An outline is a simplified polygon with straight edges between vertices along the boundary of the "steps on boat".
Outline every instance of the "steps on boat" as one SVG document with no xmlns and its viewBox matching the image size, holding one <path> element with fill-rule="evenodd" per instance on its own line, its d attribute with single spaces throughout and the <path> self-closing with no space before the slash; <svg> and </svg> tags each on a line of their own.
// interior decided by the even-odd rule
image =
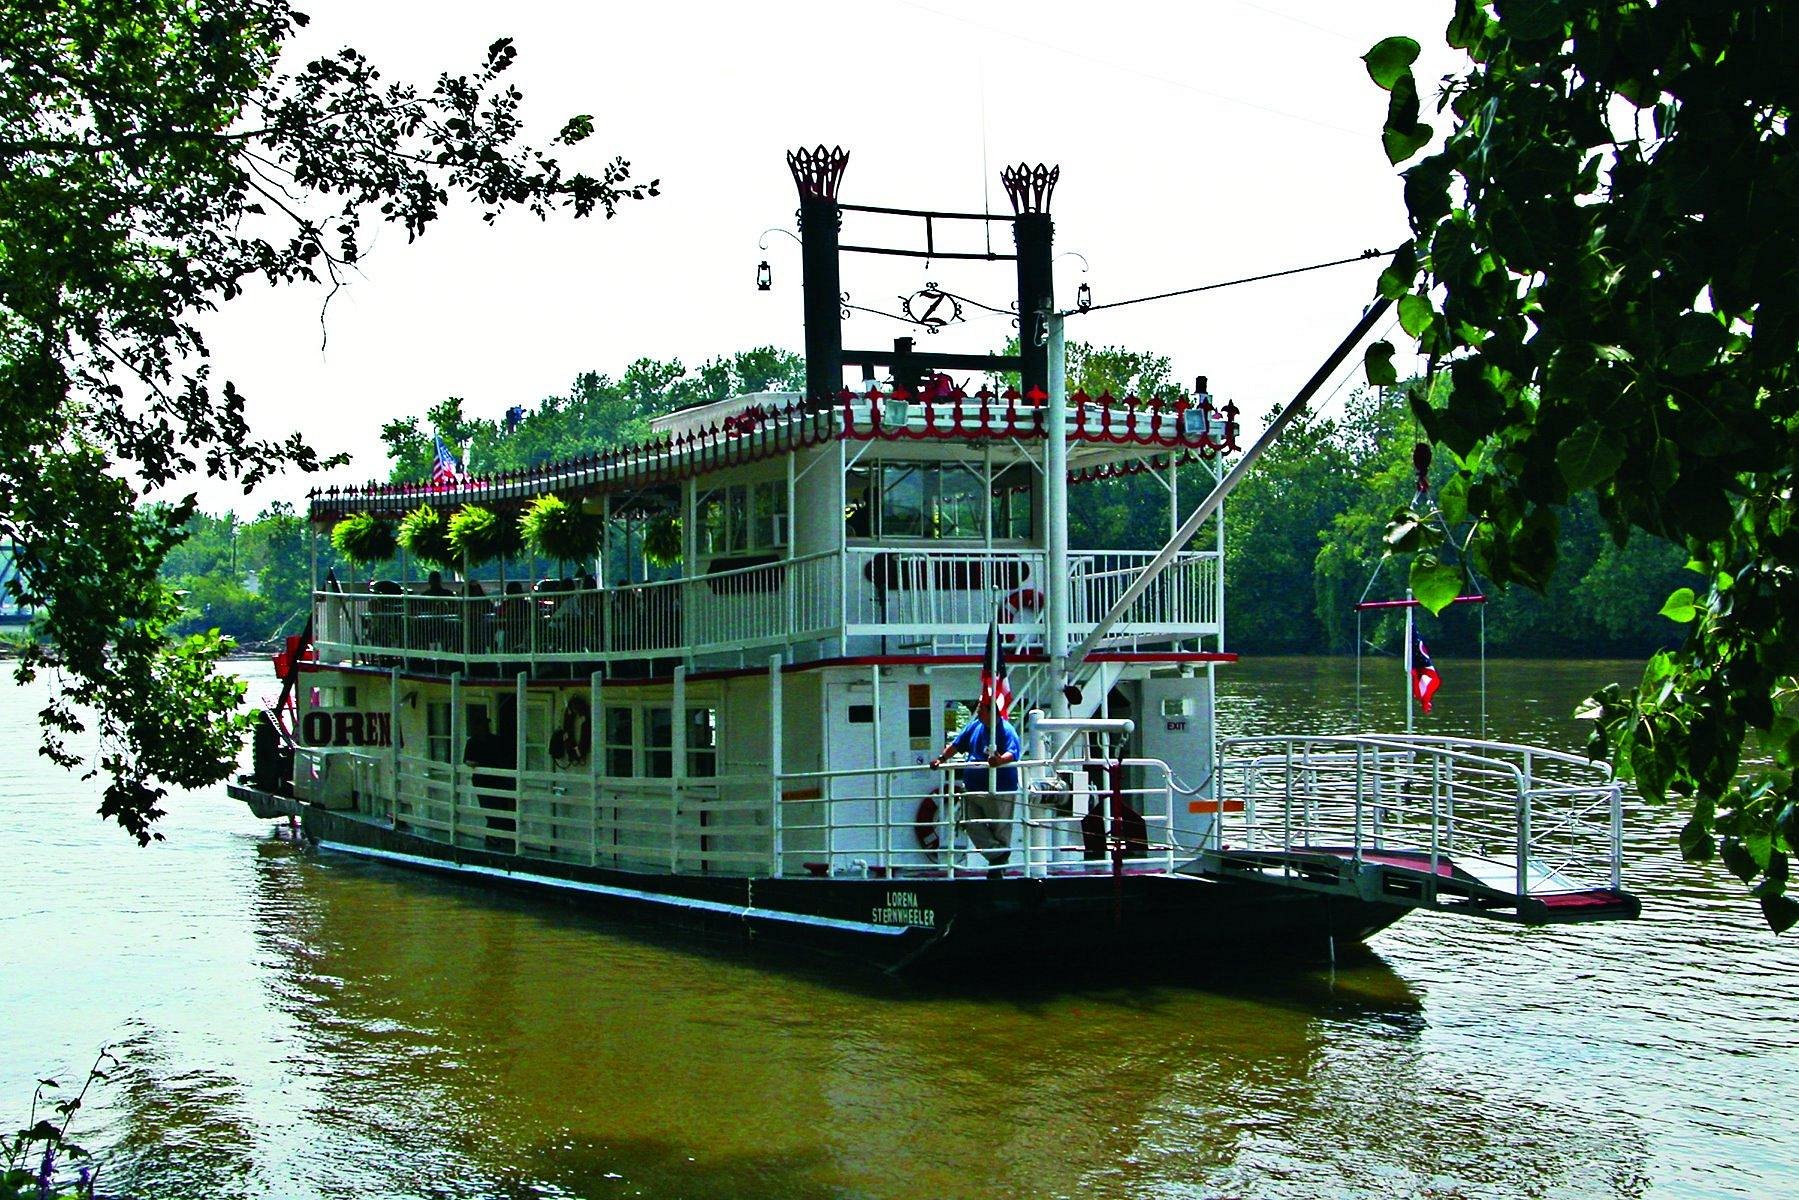
<svg viewBox="0 0 1799 1200">
<path fill-rule="evenodd" d="M 1231 879 L 1338 894 L 1362 900 L 1472 915 L 1530 925 L 1565 924 L 1637 918 L 1641 907 L 1636 897 L 1622 890 L 1582 887 L 1544 866 L 1526 861 L 1524 893 L 1518 892 L 1516 861 L 1502 858 L 1455 858 L 1418 851 L 1327 846 L 1300 845 L 1284 849 L 1207 849 L 1183 869 L 1186 873 L 1219 879 Z"/>
</svg>

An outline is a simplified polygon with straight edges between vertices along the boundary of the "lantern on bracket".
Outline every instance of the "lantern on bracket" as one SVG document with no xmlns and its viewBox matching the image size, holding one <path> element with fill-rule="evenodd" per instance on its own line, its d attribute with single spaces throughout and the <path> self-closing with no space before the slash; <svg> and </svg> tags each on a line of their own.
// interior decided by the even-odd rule
<svg viewBox="0 0 1799 1200">
<path fill-rule="evenodd" d="M 758 291 L 766 292 L 772 289 L 772 275 L 770 263 L 765 259 L 759 262 L 756 275 L 756 286 Z"/>
<path fill-rule="evenodd" d="M 1078 286 L 1076 296 L 1076 304 L 1078 311 L 1087 312 L 1092 306 L 1092 292 L 1089 284 L 1084 280 Z"/>
</svg>

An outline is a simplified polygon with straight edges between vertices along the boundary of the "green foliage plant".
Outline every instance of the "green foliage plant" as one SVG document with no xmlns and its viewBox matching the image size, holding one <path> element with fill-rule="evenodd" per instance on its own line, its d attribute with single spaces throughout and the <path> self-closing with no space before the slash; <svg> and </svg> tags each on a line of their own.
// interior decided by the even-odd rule
<svg viewBox="0 0 1799 1200">
<path fill-rule="evenodd" d="M 191 503 L 140 509 L 145 494 L 173 492 L 195 471 L 251 487 L 277 469 L 315 470 L 329 462 L 298 436 L 257 438 L 246 421 L 247 397 L 214 375 L 200 321 L 256 284 L 338 287 L 361 268 L 375 229 L 390 223 L 416 239 L 457 202 L 472 201 L 489 222 L 505 210 L 611 215 L 657 188 L 632 181 L 628 162 L 613 157 L 592 174 L 565 169 L 558 155 L 592 136 L 592 116 L 574 115 L 547 142 L 526 142 L 521 95 L 506 75 L 518 54 L 509 38 L 493 42 L 474 71 L 446 71 L 426 87 L 387 78 L 361 53 L 347 48 L 284 70 L 286 44 L 307 18 L 282 0 L 37 0 L 0 6 L 0 529 L 18 548 L 13 598 L 45 613 L 45 639 L 18 659 L 23 679 L 46 671 L 60 683 L 42 718 L 46 754 L 63 762 L 62 739 L 93 724 L 102 732 L 105 811 L 142 837 L 165 787 L 211 784 L 235 768 L 235 748 L 216 756 L 213 731 L 237 729 L 228 685 L 200 683 L 222 644 L 173 638 L 180 612 L 159 572 L 193 511 Z"/>
<path fill-rule="evenodd" d="M 1680 797 L 1690 812 L 1679 845 L 1690 860 L 1718 858 L 1747 884 L 1775 930 L 1799 923 L 1799 901 L 1787 894 L 1791 857 L 1799 841 L 1799 365 L 1799 133 L 1790 124 L 1799 62 L 1799 11 L 1787 0 L 1531 0 L 1497 5 L 1457 0 L 1445 36 L 1469 61 L 1440 88 L 1447 140 L 1402 171 L 1412 237 L 1380 280 L 1406 330 L 1454 386 L 1416 395 L 1413 407 L 1428 436 L 1454 454 L 1457 479 L 1439 497 L 1450 524 L 1469 523 L 1464 550 L 1487 578 L 1543 590 L 1557 566 L 1561 510 L 1578 496 L 1591 495 L 1616 546 L 1643 535 L 1672 543 L 1689 558 L 1694 578 L 1661 609 L 1686 635 L 1678 649 L 1651 657 L 1636 688 L 1608 687 L 1582 708 L 1596 723 L 1592 751 L 1609 756 L 1651 802 Z M 1390 96 L 1383 143 L 1395 165 L 1413 159 L 1431 143 L 1412 70 L 1418 43 L 1390 37 L 1366 55 L 1370 75 Z M 1393 383 L 1389 346 L 1368 354 L 1370 382 Z M 1413 579 L 1433 582 L 1439 556 L 1422 547 L 1412 562 Z M 1433 609 L 1448 600 L 1445 587 L 1417 588 Z"/>
<path fill-rule="evenodd" d="M 448 522 L 442 511 L 426 503 L 402 517 L 398 527 L 398 542 L 410 557 L 426 567 L 444 569 L 460 560 L 449 538 Z"/>
<path fill-rule="evenodd" d="M 646 523 L 643 541 L 643 555 L 650 564 L 660 567 L 670 567 L 680 562 L 683 556 L 683 529 L 681 519 L 678 515 L 670 513 L 653 517 Z"/>
<path fill-rule="evenodd" d="M 101 1067 L 119 1062 L 104 1046 L 99 1052 L 78 1094 L 45 1105 L 46 1092 L 61 1090 L 56 1079 L 38 1079 L 25 1126 L 0 1142 L 5 1162 L 0 1167 L 0 1200 L 92 1200 L 99 1173 L 91 1153 L 68 1138 L 68 1130 L 94 1082 L 108 1079 Z M 57 1119 L 39 1113 L 55 1112 Z"/>
<path fill-rule="evenodd" d="M 473 567 L 513 554 L 520 545 L 519 523 L 502 516 L 486 506 L 466 504 L 448 518 L 445 535 L 455 561 Z"/>
<path fill-rule="evenodd" d="M 602 532 L 601 522 L 597 517 L 582 510 L 579 504 L 570 504 L 554 493 L 536 498 L 521 514 L 518 527 L 526 546 L 540 557 L 566 564 L 592 561 L 599 549 Z"/>
<path fill-rule="evenodd" d="M 333 526 L 330 537 L 333 548 L 346 560 L 354 565 L 364 567 L 387 561 L 394 557 L 398 545 L 394 525 L 367 512 L 350 514 L 341 519 Z"/>
</svg>

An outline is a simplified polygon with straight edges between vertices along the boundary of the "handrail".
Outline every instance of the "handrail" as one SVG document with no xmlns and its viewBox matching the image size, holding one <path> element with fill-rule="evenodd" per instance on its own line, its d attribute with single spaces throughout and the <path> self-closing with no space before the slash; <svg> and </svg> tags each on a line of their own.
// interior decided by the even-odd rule
<svg viewBox="0 0 1799 1200">
<path fill-rule="evenodd" d="M 1225 739 L 1218 770 L 1241 789 L 1243 835 L 1253 846 L 1266 823 L 1258 820 L 1257 802 L 1280 804 L 1281 829 L 1274 834 L 1285 852 L 1316 843 L 1319 832 L 1331 839 L 1349 835 L 1351 858 L 1362 863 L 1365 850 L 1406 849 L 1427 853 L 1431 872 L 1424 887 L 1435 894 L 1438 864 L 1450 853 L 1465 870 L 1485 861 L 1479 873 L 1490 882 L 1494 868 L 1507 871 L 1519 897 L 1581 889 L 1566 872 L 1593 860 L 1592 848 L 1605 847 L 1609 878 L 1615 891 L 1621 870 L 1622 832 L 1619 787 L 1605 766 L 1571 754 L 1528 745 L 1435 735 L 1263 735 Z M 1511 862 L 1494 855 L 1492 845 L 1510 842 Z M 1215 843 L 1222 849 L 1224 821 L 1219 821 Z M 1303 844 L 1294 846 L 1295 825 Z"/>
</svg>

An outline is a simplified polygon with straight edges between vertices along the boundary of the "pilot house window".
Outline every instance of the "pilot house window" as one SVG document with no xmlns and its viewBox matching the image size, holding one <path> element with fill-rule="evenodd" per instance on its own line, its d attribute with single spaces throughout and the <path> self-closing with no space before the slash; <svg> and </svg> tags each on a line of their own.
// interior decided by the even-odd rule
<svg viewBox="0 0 1799 1200">
<path fill-rule="evenodd" d="M 994 474 L 989 498 L 983 496 L 984 473 L 980 466 L 953 462 L 887 462 L 853 467 L 846 474 L 845 529 L 849 537 L 976 541 L 982 539 L 989 509 L 992 517 L 992 536 L 1001 540 L 1030 538 L 1033 470 L 1025 465 L 1010 466 Z"/>
</svg>

